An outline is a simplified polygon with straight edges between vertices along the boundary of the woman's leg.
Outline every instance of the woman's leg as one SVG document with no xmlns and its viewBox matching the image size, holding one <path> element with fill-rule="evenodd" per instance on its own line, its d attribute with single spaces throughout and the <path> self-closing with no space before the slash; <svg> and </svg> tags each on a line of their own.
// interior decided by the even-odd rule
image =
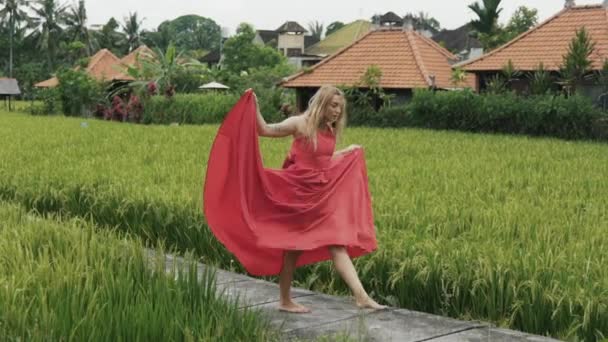
<svg viewBox="0 0 608 342">
<path fill-rule="evenodd" d="M 355 298 L 357 306 L 361 308 L 383 309 L 387 306 L 383 306 L 374 301 L 367 293 L 363 287 L 360 281 L 351 259 L 347 252 L 345 247 L 341 246 L 330 246 L 329 249 L 336 269 L 347 284 L 351 290 Z"/>
<path fill-rule="evenodd" d="M 294 302 L 291 298 L 290 291 L 297 260 L 302 252 L 298 251 L 286 251 L 284 254 L 284 261 L 282 270 L 281 270 L 279 282 L 280 288 L 280 301 L 279 310 L 294 313 L 309 313 L 310 309 Z"/>
</svg>

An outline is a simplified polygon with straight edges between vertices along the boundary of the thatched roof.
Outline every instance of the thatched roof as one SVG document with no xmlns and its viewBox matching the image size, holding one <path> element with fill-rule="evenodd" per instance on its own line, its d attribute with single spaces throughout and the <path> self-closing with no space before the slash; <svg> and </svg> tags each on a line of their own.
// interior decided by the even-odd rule
<svg viewBox="0 0 608 342">
<path fill-rule="evenodd" d="M 383 25 L 386 23 L 393 23 L 397 25 L 403 25 L 403 19 L 395 13 L 393 12 L 387 12 L 387 13 L 381 16 L 380 19 L 380 24 Z"/>
<path fill-rule="evenodd" d="M 85 70 L 86 73 L 93 78 L 99 81 L 130 81 L 134 80 L 131 76 L 127 75 L 124 68 L 121 64 L 121 60 L 113 54 L 108 49 L 102 49 L 90 58 L 89 64 Z M 59 83 L 56 77 L 52 78 L 36 84 L 33 86 L 40 88 L 48 88 L 57 86 Z"/>
<path fill-rule="evenodd" d="M 276 30 L 276 32 L 281 33 L 288 33 L 286 32 L 293 33 L 304 33 L 308 32 L 306 29 L 296 22 L 292 21 L 288 21 Z"/>
<path fill-rule="evenodd" d="M 21 93 L 16 79 L 8 78 L 0 78 L 0 95 L 3 96 L 11 96 L 20 95 Z"/>
</svg>

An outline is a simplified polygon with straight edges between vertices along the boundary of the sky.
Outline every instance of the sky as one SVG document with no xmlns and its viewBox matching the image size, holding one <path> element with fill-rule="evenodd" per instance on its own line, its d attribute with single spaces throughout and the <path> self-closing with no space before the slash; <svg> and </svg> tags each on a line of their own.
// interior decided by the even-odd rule
<svg viewBox="0 0 608 342">
<path fill-rule="evenodd" d="M 286 21 L 296 21 L 306 28 L 311 21 L 318 21 L 327 25 L 334 21 L 350 22 L 359 19 L 369 19 L 374 14 L 392 11 L 402 16 L 409 12 L 417 13 L 423 11 L 439 20 L 443 28 L 454 29 L 473 19 L 474 14 L 468 7 L 474 0 L 311 0 L 301 1 L 287 0 L 259 1 L 243 0 L 222 0 L 216 1 L 199 0 L 86 0 L 89 25 L 103 24 L 113 16 L 120 22 L 131 12 L 137 12 L 139 16 L 144 18 L 143 27 L 147 29 L 156 28 L 162 21 L 172 19 L 184 14 L 195 14 L 213 19 L 231 35 L 242 21 L 253 24 L 256 29 L 276 29 Z M 523 5 L 538 9 L 539 19 L 543 21 L 563 8 L 565 0 L 503 0 L 501 4 L 503 11 L 501 15 L 501 22 L 506 22 L 516 8 Z M 602 0 L 577 0 L 575 4 L 580 5 L 601 3 Z"/>
</svg>

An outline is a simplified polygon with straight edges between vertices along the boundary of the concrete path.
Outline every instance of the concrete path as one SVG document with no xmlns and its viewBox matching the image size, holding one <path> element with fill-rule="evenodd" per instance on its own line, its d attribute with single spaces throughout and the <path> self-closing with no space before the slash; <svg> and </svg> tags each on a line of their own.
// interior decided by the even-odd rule
<svg viewBox="0 0 608 342">
<path fill-rule="evenodd" d="M 393 308 L 381 311 L 359 310 L 353 301 L 347 298 L 326 295 L 302 289 L 293 289 L 292 294 L 298 302 L 311 308 L 314 312 L 302 315 L 282 313 L 277 310 L 279 288 L 277 284 L 221 270 L 216 270 L 216 280 L 219 291 L 223 291 L 225 296 L 238 299 L 242 308 L 256 308 L 267 314 L 273 325 L 282 331 L 286 342 L 293 339 L 304 340 L 313 340 L 320 337 L 347 336 L 356 341 L 382 341 L 417 342 L 428 341 L 441 342 L 464 341 L 503 341 L 507 342 L 526 341 L 557 341 L 552 339 L 494 327 L 487 323 L 462 321 L 403 309 Z M 183 263 L 183 259 L 165 254 L 165 271 L 169 272 Z M 199 274 L 203 273 L 207 266 L 198 263 Z M 155 256 L 156 252 L 148 250 L 149 256 Z"/>
</svg>

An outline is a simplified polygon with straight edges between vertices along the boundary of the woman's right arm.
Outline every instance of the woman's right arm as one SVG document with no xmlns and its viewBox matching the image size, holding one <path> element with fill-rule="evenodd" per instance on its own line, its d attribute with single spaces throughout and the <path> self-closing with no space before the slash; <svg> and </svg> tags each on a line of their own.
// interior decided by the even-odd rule
<svg viewBox="0 0 608 342">
<path fill-rule="evenodd" d="M 258 135 L 265 137 L 283 137 L 295 134 L 298 130 L 298 127 L 301 119 L 298 117 L 290 117 L 279 123 L 271 124 L 267 124 L 260 111 L 259 106 L 257 102 L 257 96 L 256 99 L 256 105 L 257 119 Z"/>
</svg>

